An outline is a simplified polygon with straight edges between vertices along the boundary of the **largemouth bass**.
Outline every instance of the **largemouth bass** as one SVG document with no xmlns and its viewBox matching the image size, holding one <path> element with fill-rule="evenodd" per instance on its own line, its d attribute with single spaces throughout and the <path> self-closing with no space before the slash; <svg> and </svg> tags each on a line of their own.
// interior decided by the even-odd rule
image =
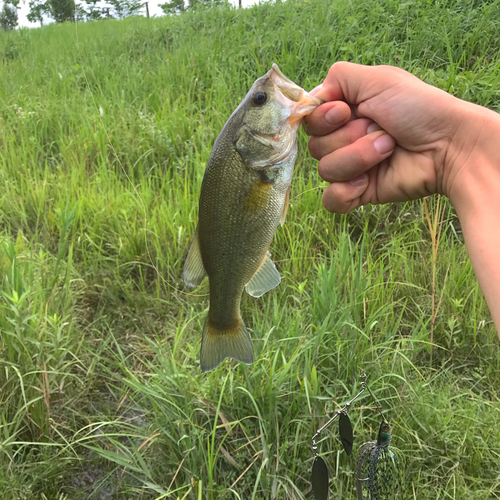
<svg viewBox="0 0 500 500">
<path fill-rule="evenodd" d="M 210 308 L 203 328 L 200 361 L 202 372 L 214 370 L 227 356 L 250 365 L 254 359 L 252 342 L 240 314 L 241 297 L 244 289 L 253 297 L 258 297 L 280 284 L 281 277 L 270 257 L 268 250 L 278 224 L 284 222 L 288 205 L 290 188 L 297 151 L 297 132 L 302 117 L 311 112 L 323 102 L 309 94 L 283 75 L 275 63 L 272 69 L 256 81 L 246 96 L 227 121 L 215 142 L 203 179 L 199 203 L 199 219 L 197 229 L 184 266 L 183 277 L 186 285 L 196 288 L 208 274 L 210 293 Z"/>
</svg>

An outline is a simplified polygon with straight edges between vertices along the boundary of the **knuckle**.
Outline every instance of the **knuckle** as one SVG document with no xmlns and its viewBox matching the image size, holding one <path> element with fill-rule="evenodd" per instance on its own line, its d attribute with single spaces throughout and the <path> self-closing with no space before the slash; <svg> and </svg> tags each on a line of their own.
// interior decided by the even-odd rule
<svg viewBox="0 0 500 500">
<path fill-rule="evenodd" d="M 336 61 L 330 68 L 326 79 L 327 81 L 331 80 L 335 80 L 337 79 L 337 75 L 344 73 L 346 69 L 350 63 L 349 63 L 345 61 Z"/>
<path fill-rule="evenodd" d="M 329 71 L 329 73 L 336 73 L 344 71 L 350 64 L 349 62 L 345 61 L 336 61 L 331 67 Z"/>
<path fill-rule="evenodd" d="M 367 115 L 370 116 L 376 116 L 377 112 L 377 111 L 380 107 L 380 106 L 379 102 L 378 104 L 375 99 L 367 99 L 369 100 L 365 100 L 362 104 L 362 112 Z"/>
<path fill-rule="evenodd" d="M 310 137 L 309 141 L 308 142 L 308 147 L 311 155 L 314 159 L 319 160 L 322 158 L 320 145 L 319 142 L 320 142 L 318 138 L 316 137 Z"/>
<path fill-rule="evenodd" d="M 375 69 L 381 76 L 385 74 L 401 74 L 402 70 L 403 72 L 405 71 L 397 67 L 389 65 L 378 65 L 374 67 L 376 68 Z"/>
<path fill-rule="evenodd" d="M 350 200 L 345 199 L 345 192 L 343 196 L 342 190 L 338 190 L 339 186 L 336 184 L 330 184 L 326 189 L 322 197 L 322 202 L 324 207 L 329 211 L 333 213 L 346 213 L 350 211 Z"/>
<path fill-rule="evenodd" d="M 338 202 L 332 194 L 331 191 L 331 186 L 327 186 L 329 187 L 324 191 L 322 198 L 322 203 L 326 210 L 333 213 L 338 213 Z"/>
<path fill-rule="evenodd" d="M 346 203 L 338 206 L 337 213 L 345 214 L 351 211 L 350 204 L 351 203 Z"/>
<path fill-rule="evenodd" d="M 321 178 L 326 181 L 330 182 L 335 179 L 334 178 L 332 174 L 332 167 L 330 159 L 325 159 L 324 157 L 319 161 L 318 168 L 318 172 Z"/>
</svg>

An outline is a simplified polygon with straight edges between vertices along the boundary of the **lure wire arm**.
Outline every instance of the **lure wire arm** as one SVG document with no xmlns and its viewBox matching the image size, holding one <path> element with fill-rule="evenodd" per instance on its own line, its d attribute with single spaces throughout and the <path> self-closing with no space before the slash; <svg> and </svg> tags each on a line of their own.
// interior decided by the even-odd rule
<svg viewBox="0 0 500 500">
<path fill-rule="evenodd" d="M 367 390 L 374 402 L 378 411 L 384 420 L 386 420 L 382 412 L 382 406 L 374 396 L 372 392 L 367 384 L 365 380 L 367 376 L 362 367 L 361 372 L 359 376 L 361 380 L 361 390 L 348 402 L 344 405 L 342 409 L 336 411 L 334 416 L 327 421 L 323 426 L 316 431 L 312 438 L 312 447 L 315 458 L 318 455 L 317 451 L 318 447 L 316 440 L 325 429 L 335 420 L 343 413 L 347 413 L 349 410 L 351 404 Z"/>
</svg>

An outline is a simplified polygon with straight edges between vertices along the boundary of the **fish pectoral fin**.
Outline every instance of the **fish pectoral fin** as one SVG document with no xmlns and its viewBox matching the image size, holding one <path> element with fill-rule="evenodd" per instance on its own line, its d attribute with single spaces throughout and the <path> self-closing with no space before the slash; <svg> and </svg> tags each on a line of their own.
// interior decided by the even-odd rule
<svg viewBox="0 0 500 500">
<path fill-rule="evenodd" d="M 222 329 L 211 323 L 208 317 L 203 328 L 201 351 L 200 354 L 200 364 L 203 372 L 211 371 L 221 364 L 226 357 L 230 357 L 235 359 L 248 365 L 252 363 L 254 359 L 254 352 L 252 343 L 247 330 L 240 317 L 233 325 Z"/>
<path fill-rule="evenodd" d="M 289 187 L 286 194 L 285 199 L 284 205 L 280 221 L 281 226 L 283 226 L 285 222 L 288 209 L 290 200 L 290 187 Z"/>
<path fill-rule="evenodd" d="M 246 285 L 245 288 L 248 294 L 254 297 L 259 297 L 268 291 L 278 286 L 281 282 L 281 277 L 272 260 L 268 252 L 261 265 L 252 278 Z"/>
<path fill-rule="evenodd" d="M 198 232 L 197 230 L 187 256 L 183 271 L 183 279 L 185 284 L 190 287 L 195 288 L 198 286 L 207 274 L 203 264 L 200 247 Z"/>
</svg>

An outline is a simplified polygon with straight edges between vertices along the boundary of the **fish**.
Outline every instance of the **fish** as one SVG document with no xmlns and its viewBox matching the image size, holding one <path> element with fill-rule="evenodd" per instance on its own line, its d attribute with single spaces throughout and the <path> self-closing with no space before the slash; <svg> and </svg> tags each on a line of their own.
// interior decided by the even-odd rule
<svg viewBox="0 0 500 500">
<path fill-rule="evenodd" d="M 273 64 L 271 70 L 256 80 L 247 94 L 226 122 L 216 140 L 204 174 L 199 200 L 199 211 L 197 228 L 183 268 L 183 280 L 188 287 L 196 288 L 207 275 L 209 280 L 210 302 L 208 314 L 203 326 L 200 359 L 201 370 L 205 373 L 216 368 L 228 357 L 249 365 L 254 361 L 254 351 L 251 339 L 240 313 L 241 298 L 244 290 L 253 297 L 259 297 L 280 284 L 282 278 L 270 257 L 269 248 L 279 223 L 283 225 L 288 208 L 290 189 L 297 152 L 297 133 L 302 118 L 316 109 L 323 101 L 313 96 L 284 76 L 277 65 Z"/>
</svg>

